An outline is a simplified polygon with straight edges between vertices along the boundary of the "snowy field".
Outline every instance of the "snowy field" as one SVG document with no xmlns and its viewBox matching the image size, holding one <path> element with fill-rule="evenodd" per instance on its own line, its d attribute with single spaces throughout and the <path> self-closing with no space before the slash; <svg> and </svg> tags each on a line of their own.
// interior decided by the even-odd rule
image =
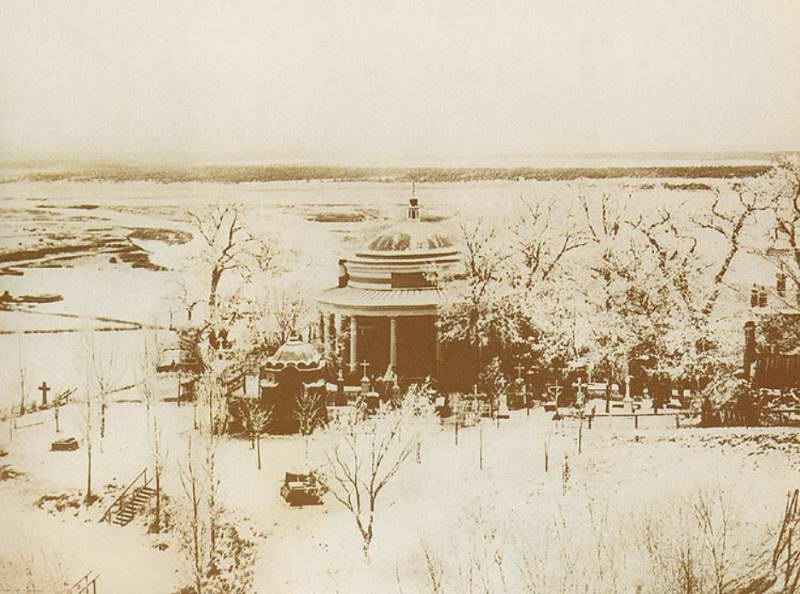
<svg viewBox="0 0 800 594">
<path fill-rule="evenodd" d="M 528 418 L 522 410 L 497 425 L 489 420 L 459 432 L 457 445 L 451 425 L 440 426 L 424 443 L 419 458 L 412 457 L 386 491 L 376 510 L 375 539 L 369 563 L 364 562 L 353 518 L 328 494 L 320 507 L 291 508 L 278 496 L 283 473 L 304 467 L 304 443 L 299 437 L 267 438 L 262 443 L 263 469 L 257 471 L 255 453 L 246 439 L 224 438 L 217 450 L 221 492 L 226 511 L 256 535 L 255 592 L 433 592 L 429 562 L 440 568 L 447 592 L 461 592 L 474 556 L 501 554 L 498 563 L 472 567 L 474 580 L 485 580 L 489 591 L 498 591 L 501 577 L 511 592 L 523 586 L 522 559 L 545 558 L 547 535 L 551 554 L 570 564 L 598 546 L 608 575 L 619 581 L 619 591 L 627 591 L 632 554 L 645 576 L 651 573 L 637 543 L 646 521 L 676 525 L 691 519 L 696 500 L 723 501 L 729 521 L 730 564 L 733 568 L 747 546 L 768 541 L 779 520 L 787 490 L 798 482 L 797 454 L 800 446 L 793 431 L 755 429 L 701 430 L 655 425 L 640 429 L 583 428 L 580 454 L 576 424 L 558 424 L 538 408 Z M 16 430 L 3 426 L 0 447 L 7 452 L 0 465 L 22 471 L 22 476 L 0 482 L 0 529 L 6 537 L 0 571 L 20 571 L 26 556 L 42 554 L 74 579 L 91 569 L 100 575 L 101 592 L 172 592 L 189 581 L 187 567 L 170 536 L 147 535 L 141 523 L 122 528 L 96 522 L 115 494 L 150 461 L 143 404 L 126 402 L 109 407 L 106 439 L 95 441 L 92 481 L 103 498 L 85 511 L 48 512 L 33 505 L 41 495 L 82 492 L 86 479 L 86 445 L 73 452 L 49 452 L 52 438 L 83 435 L 81 404 L 63 410 L 57 435 L 52 410 L 20 418 Z M 192 407 L 161 403 L 159 412 L 165 431 L 164 492 L 181 497 L 178 475 L 192 423 Z M 586 584 L 591 592 L 612 591 L 594 583 L 593 566 L 572 567 L 567 564 L 552 574 L 570 584 Z M 311 464 L 320 459 L 324 443 L 311 438 Z M 617 530 L 619 538 L 602 542 L 600 531 Z M 646 592 L 659 592 L 651 575 Z M 68 543 L 80 540 L 89 546 L 71 547 Z M 545 472 L 545 443 L 549 462 Z"/>
</svg>

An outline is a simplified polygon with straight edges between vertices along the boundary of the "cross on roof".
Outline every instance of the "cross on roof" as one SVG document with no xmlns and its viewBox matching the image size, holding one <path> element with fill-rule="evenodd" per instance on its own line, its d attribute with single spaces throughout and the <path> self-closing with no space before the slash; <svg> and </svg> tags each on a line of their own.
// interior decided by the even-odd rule
<svg viewBox="0 0 800 594">
<path fill-rule="evenodd" d="M 520 365 L 518 365 L 514 368 L 517 372 L 518 374 L 518 378 L 521 378 L 522 371 L 524 370 L 524 366 Z"/>
<path fill-rule="evenodd" d="M 370 365 L 368 361 L 366 360 L 364 360 L 360 365 L 363 369 L 363 376 L 366 377 L 367 377 L 367 370 Z"/>
</svg>

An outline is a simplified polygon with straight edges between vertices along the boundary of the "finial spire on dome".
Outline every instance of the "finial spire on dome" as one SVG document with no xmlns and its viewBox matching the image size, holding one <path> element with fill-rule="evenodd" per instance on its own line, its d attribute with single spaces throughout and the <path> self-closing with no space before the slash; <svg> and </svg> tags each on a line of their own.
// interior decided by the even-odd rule
<svg viewBox="0 0 800 594">
<path fill-rule="evenodd" d="M 407 213 L 407 221 L 419 221 L 419 202 L 417 198 L 412 196 L 409 201 L 409 205 Z"/>
<path fill-rule="evenodd" d="M 412 180 L 412 194 L 409 200 L 409 207 L 407 213 L 407 221 L 419 221 L 419 202 L 416 197 L 415 188 L 415 180 Z"/>
</svg>

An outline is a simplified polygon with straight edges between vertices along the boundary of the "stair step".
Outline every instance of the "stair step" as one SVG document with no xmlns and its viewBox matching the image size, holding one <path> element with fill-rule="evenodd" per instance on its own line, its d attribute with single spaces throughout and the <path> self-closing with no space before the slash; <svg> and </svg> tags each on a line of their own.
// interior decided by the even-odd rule
<svg viewBox="0 0 800 594">
<path fill-rule="evenodd" d="M 139 493 L 145 493 L 149 495 L 155 495 L 157 491 L 153 488 L 149 487 L 144 487 L 140 489 L 139 488 Z"/>
</svg>

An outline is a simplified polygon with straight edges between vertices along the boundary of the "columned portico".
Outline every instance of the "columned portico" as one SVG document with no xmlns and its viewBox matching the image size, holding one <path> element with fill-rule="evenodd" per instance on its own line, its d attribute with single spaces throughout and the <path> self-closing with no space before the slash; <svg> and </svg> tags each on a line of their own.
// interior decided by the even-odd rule
<svg viewBox="0 0 800 594">
<path fill-rule="evenodd" d="M 326 324 L 326 336 L 331 354 L 338 351 L 343 360 L 346 374 L 361 377 L 360 365 L 366 360 L 370 363 L 369 376 L 382 378 L 390 366 L 396 375 L 408 378 L 422 379 L 436 373 L 441 363 L 441 356 L 436 329 L 436 310 L 432 306 L 404 311 L 394 308 L 387 311 L 348 306 L 341 309 L 338 314 L 343 323 L 343 330 L 337 333 L 330 325 Z"/>
</svg>

